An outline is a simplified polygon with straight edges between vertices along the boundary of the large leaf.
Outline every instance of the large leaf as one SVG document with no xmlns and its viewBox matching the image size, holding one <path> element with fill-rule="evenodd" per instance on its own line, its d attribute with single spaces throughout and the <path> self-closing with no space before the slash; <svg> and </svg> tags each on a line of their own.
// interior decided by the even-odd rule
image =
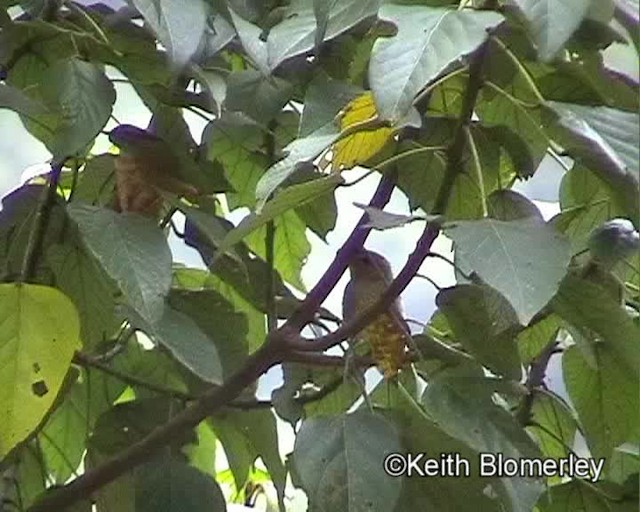
<svg viewBox="0 0 640 512">
<path fill-rule="evenodd" d="M 233 111 L 240 111 L 259 122 L 266 124 L 275 117 L 288 100 L 293 86 L 287 81 L 277 77 L 266 78 L 257 71 L 247 70 L 229 74 L 227 81 L 228 90 L 225 103 L 227 109 Z"/>
<path fill-rule="evenodd" d="M 639 415 L 640 407 L 638 392 L 638 378 L 621 365 L 618 359 L 609 346 L 598 344 L 593 347 L 597 364 L 597 368 L 592 368 L 582 356 L 578 347 L 572 347 L 563 354 L 563 374 L 569 396 L 577 411 L 588 445 L 594 457 L 609 457 L 613 449 L 627 441 L 631 440 L 640 421 Z"/>
<path fill-rule="evenodd" d="M 534 40 L 538 48 L 538 52 L 542 60 L 551 60 L 560 50 L 578 27 L 586 15 L 592 0 L 564 0 L 560 2 L 553 0 L 510 0 L 517 5 L 524 15 L 530 25 Z"/>
<path fill-rule="evenodd" d="M 120 320 L 115 313 L 115 301 L 113 297 L 115 288 L 102 269 L 97 266 L 95 260 L 78 246 L 70 245 L 55 245 L 49 248 L 47 255 L 47 261 L 54 273 L 57 286 L 73 300 L 76 306 L 80 317 L 83 346 L 87 349 L 92 349 L 115 333 L 120 324 Z"/>
<path fill-rule="evenodd" d="M 612 218 L 624 216 L 624 212 L 613 196 L 612 192 L 597 175 L 582 165 L 576 165 L 563 176 L 560 187 L 560 201 L 561 213 L 554 217 L 551 222 L 554 227 L 568 236 L 572 245 L 572 252 L 576 254 L 587 248 L 587 243 L 592 231 L 604 222 Z"/>
<path fill-rule="evenodd" d="M 147 321 L 134 311 L 129 311 L 128 315 L 131 322 L 135 327 L 142 330 L 156 342 L 167 348 L 176 359 L 196 375 L 207 382 L 220 385 L 223 381 L 223 375 L 220 357 L 215 345 L 193 320 L 185 314 L 167 305 L 160 317 L 152 322 Z"/>
<path fill-rule="evenodd" d="M 120 214 L 113 211 L 80 204 L 71 204 L 68 208 L 69 214 L 78 225 L 83 240 L 89 250 L 96 258 L 103 268 L 117 283 L 128 302 L 147 321 L 155 321 L 162 315 L 164 308 L 164 299 L 169 290 L 171 282 L 171 268 L 172 256 L 164 234 L 157 226 L 153 220 L 133 214 Z"/>
<path fill-rule="evenodd" d="M 278 436 L 276 426 L 276 419 L 271 410 L 253 411 L 233 411 L 225 410 L 211 417 L 211 422 L 214 430 L 224 447 L 238 488 L 244 486 L 251 465 L 259 456 L 265 465 L 276 487 L 280 501 L 284 500 L 284 491 L 286 476 L 286 470 L 278 452 Z"/>
<path fill-rule="evenodd" d="M 559 458 L 567 457 L 571 453 L 578 425 L 577 421 L 569 406 L 557 396 L 550 394 L 540 394 L 536 396 L 531 412 L 534 425 L 528 428 L 538 437 L 538 444 L 543 454 L 548 457 Z"/>
<path fill-rule="evenodd" d="M 378 39 L 373 47 L 369 69 L 369 80 L 381 118 L 397 121 L 404 117 L 409 110 L 416 94 L 456 60 L 474 51 L 487 38 L 487 31 L 500 23 L 503 19 L 500 14 L 487 11 L 455 10 L 422 6 L 406 6 L 385 4 L 380 8 L 379 17 L 396 25 L 399 32 L 394 37 Z"/>
<path fill-rule="evenodd" d="M 568 276 L 562 283 L 557 295 L 552 304 L 555 311 L 568 322 L 588 337 L 592 337 L 592 333 L 605 343 L 608 349 L 617 359 L 620 366 L 626 368 L 630 374 L 640 375 L 640 346 L 637 342 L 640 337 L 640 329 L 637 324 L 604 288 L 590 281 L 572 276 Z"/>
<path fill-rule="evenodd" d="M 331 418 L 323 417 L 313 418 L 304 422 L 296 438 L 293 456 L 295 472 L 307 494 L 314 510 L 323 511 L 360 511 L 365 502 L 369 512 L 385 512 L 393 510 L 399 497 L 402 482 L 402 478 L 391 478 L 384 472 L 382 463 L 389 454 L 401 452 L 401 446 L 396 428 L 381 416 L 359 411 L 352 414 L 345 414 Z"/>
<path fill-rule="evenodd" d="M 145 20 L 157 34 L 159 39 L 168 50 L 174 62 L 179 66 L 185 64 L 197 49 L 205 29 L 207 17 L 207 10 L 206 3 L 202 0 L 192 0 L 185 2 L 178 0 L 131 0 L 141 13 Z"/>
<path fill-rule="evenodd" d="M 184 291 L 172 290 L 168 300 L 173 308 L 191 318 L 214 344 L 219 355 L 225 377 L 229 377 L 242 366 L 249 352 L 249 344 L 247 340 L 248 325 L 246 316 L 236 311 L 234 307 L 218 293 L 212 290 L 190 291 Z M 224 322 L 219 321 L 224 318 Z"/>
<path fill-rule="evenodd" d="M 45 105 L 31 98 L 18 89 L 5 84 L 0 84 L 0 108 L 6 108 L 27 117 L 37 121 L 40 117 L 51 114 Z"/>
<path fill-rule="evenodd" d="M 301 279 L 301 270 L 311 250 L 311 246 L 306 234 L 306 227 L 295 212 L 287 211 L 274 219 L 274 267 L 282 277 L 286 281 L 304 292 L 305 287 Z M 266 250 L 265 246 L 266 226 L 246 236 L 246 240 L 249 249 L 266 261 Z"/>
<path fill-rule="evenodd" d="M 0 425 L 0 458 L 5 455 L 36 428 L 52 405 L 61 387 L 75 351 L 80 348 L 80 324 L 75 308 L 69 299 L 56 289 L 37 285 L 25 284 L 0 284 L 0 410 L 4 411 Z"/>
<path fill-rule="evenodd" d="M 55 157 L 64 157 L 74 154 L 89 144 L 98 135 L 109 119 L 116 96 L 114 86 L 101 69 L 89 62 L 73 59 L 49 68 L 43 78 L 42 93 L 50 105 L 55 105 L 61 111 L 61 120 L 52 139 L 45 142 Z"/>
<path fill-rule="evenodd" d="M 294 56 L 302 54 L 314 48 L 316 40 L 317 28 L 316 14 L 314 10 L 314 0 L 293 0 L 284 16 L 284 20 L 270 31 L 268 39 L 268 53 L 269 67 L 273 70 L 283 61 Z M 332 2 L 325 16 L 326 21 L 323 40 L 334 38 L 368 17 L 375 16 L 381 0 L 337 0 Z"/>
<path fill-rule="evenodd" d="M 220 162 L 224 168 L 226 178 L 232 186 L 235 192 L 227 195 L 230 208 L 241 206 L 253 207 L 255 203 L 256 185 L 265 172 L 268 164 L 266 156 L 260 152 L 264 141 L 264 135 L 258 125 L 254 122 L 236 114 L 231 114 L 215 120 L 208 125 L 203 134 L 203 139 L 207 144 L 208 158 Z"/>
<path fill-rule="evenodd" d="M 520 321 L 525 325 L 555 294 L 568 266 L 570 259 L 569 245 L 566 239 L 545 224 L 531 218 L 512 221 L 503 221 L 492 219 L 485 219 L 477 221 L 461 221 L 446 227 L 445 232 L 456 243 L 456 255 L 483 280 L 507 298 L 515 310 Z"/>
<path fill-rule="evenodd" d="M 138 471 L 136 475 L 135 510 L 141 512 L 226 512 L 226 503 L 221 490 L 213 478 L 176 459 L 177 460 L 158 460 L 149 462 Z"/>
<path fill-rule="evenodd" d="M 444 312 L 456 336 L 476 359 L 495 373 L 514 379 L 519 379 L 521 372 L 519 356 L 513 337 L 518 325 L 518 319 L 512 307 L 501 295 L 491 288 L 474 285 L 461 285 L 444 289 L 437 294 L 436 302 L 440 310 Z"/>
<path fill-rule="evenodd" d="M 430 381 L 422 399 L 427 412 L 440 427 L 451 436 L 458 439 L 474 450 L 480 453 L 499 453 L 506 457 L 515 459 L 539 457 L 539 450 L 524 430 L 509 413 L 492 402 L 490 393 L 474 379 L 467 380 L 461 372 L 445 371 Z M 519 512 L 529 512 L 541 491 L 541 487 L 536 481 L 524 478 L 502 478 L 503 488 L 501 492 L 505 495 L 505 499 L 510 502 L 511 510 Z"/>
<path fill-rule="evenodd" d="M 620 196 L 625 199 L 625 206 L 629 209 L 630 215 L 637 215 L 640 173 L 640 126 L 638 114 L 617 110 L 606 107 L 590 107 L 565 103 L 551 102 L 550 104 L 556 114 L 560 138 L 570 154 L 580 160 L 594 172 Z"/>
</svg>

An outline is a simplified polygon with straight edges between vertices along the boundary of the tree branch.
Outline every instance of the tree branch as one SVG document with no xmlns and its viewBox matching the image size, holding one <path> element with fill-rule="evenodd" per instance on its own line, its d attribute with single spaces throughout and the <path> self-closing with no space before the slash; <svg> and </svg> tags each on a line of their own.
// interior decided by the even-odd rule
<svg viewBox="0 0 640 512">
<path fill-rule="evenodd" d="M 543 386 L 547 367 L 550 360 L 556 349 L 557 343 L 555 338 L 547 344 L 535 360 L 530 364 L 528 376 L 525 385 L 527 393 L 522 400 L 516 416 L 519 423 L 523 426 L 527 426 L 530 422 L 532 409 L 534 404 L 535 394 L 537 389 Z"/>
</svg>

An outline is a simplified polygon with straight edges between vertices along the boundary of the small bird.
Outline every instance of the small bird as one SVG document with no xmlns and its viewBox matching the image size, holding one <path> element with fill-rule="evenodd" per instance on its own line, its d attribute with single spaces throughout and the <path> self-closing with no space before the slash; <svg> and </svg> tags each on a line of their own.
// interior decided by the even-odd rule
<svg viewBox="0 0 640 512">
<path fill-rule="evenodd" d="M 114 210 L 124 212 L 133 212 L 156 217 L 162 205 L 161 190 L 192 198 L 198 195 L 198 190 L 176 177 L 180 165 L 179 161 L 167 142 L 143 129 L 131 125 L 123 124 L 110 131 L 109 140 L 121 150 L 115 162 L 116 194 Z"/>
<path fill-rule="evenodd" d="M 640 249 L 640 235 L 630 220 L 622 218 L 615 218 L 603 223 L 592 231 L 588 240 L 588 246 L 591 256 L 595 262 L 606 268 L 611 269 L 620 261 L 630 256 Z"/>
<path fill-rule="evenodd" d="M 366 341 L 371 347 L 372 355 L 386 380 L 395 377 L 405 362 L 405 348 L 410 338 L 410 330 L 402 315 L 400 302 L 397 298 L 386 310 L 360 332 L 355 335 L 353 339 Z M 387 288 L 393 279 L 391 267 L 388 261 L 380 254 L 363 249 L 353 256 L 349 264 L 351 279 L 345 289 L 343 300 L 343 317 L 346 322 L 355 318 L 358 314 L 374 304 Z"/>
</svg>

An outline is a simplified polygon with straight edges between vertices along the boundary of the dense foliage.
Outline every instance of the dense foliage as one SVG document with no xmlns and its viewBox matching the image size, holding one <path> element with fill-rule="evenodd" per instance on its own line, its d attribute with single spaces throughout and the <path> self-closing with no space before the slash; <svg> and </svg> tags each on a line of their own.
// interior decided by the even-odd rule
<svg viewBox="0 0 640 512">
<path fill-rule="evenodd" d="M 0 0 L 0 108 L 16 111 L 25 127 L 52 153 L 51 170 L 3 197 L 0 219 L 0 510 L 63 510 L 134 511 L 220 511 L 232 500 L 249 502 L 272 483 L 280 510 L 305 510 L 289 498 L 295 486 L 304 490 L 312 511 L 504 511 L 637 510 L 640 457 L 640 279 L 638 271 L 639 167 L 638 85 L 636 79 L 608 67 L 602 55 L 611 45 L 638 45 L 638 0 L 290 0 L 130 0 L 129 5 L 51 0 Z M 384 310 L 415 277 L 440 233 L 454 242 L 457 285 L 438 291 L 436 312 L 410 345 L 412 362 L 395 381 L 380 381 L 363 401 L 358 379 L 346 376 L 373 364 L 363 353 L 349 363 L 332 348 L 350 337 Z M 395 229 L 400 237 L 408 223 L 424 225 L 424 231 L 401 273 L 373 307 L 348 323 L 320 307 L 371 229 Z M 382 177 L 362 219 L 313 289 L 305 290 L 300 271 L 310 252 L 309 232 L 325 239 L 337 221 L 335 190 L 350 185 L 349 169 L 360 165 Z M 479 477 L 478 453 L 497 453 L 513 459 L 565 459 L 577 453 L 606 460 L 599 478 Z M 390 477 L 382 463 L 392 452 L 464 457 L 472 466 L 468 477 Z M 510 188 L 534 175 L 546 156 L 565 168 L 558 194 L 561 212 L 546 222 L 532 201 Z M 146 133 L 128 125 L 110 133 L 118 152 L 95 154 L 118 99 L 134 92 L 154 115 Z M 202 255 L 206 270 L 174 264 L 167 238 L 171 230 Z M 285 380 L 268 401 L 254 399 L 257 378 L 281 363 Z M 276 416 L 292 424 L 297 435 L 292 455 L 280 457 Z M 396 186 L 406 195 L 415 215 L 393 215 L 382 211 Z M 566 395 L 547 387 L 547 367 L 560 358 Z M 185 121 L 185 112 L 195 113 L 208 122 L 199 142 Z M 239 206 L 250 210 L 236 227 L 225 217 Z M 216 445 L 223 448 L 231 471 L 216 468 Z M 633 224 L 617 223 L 592 231 L 614 217 L 630 219 Z M 174 225 L 180 214 L 187 218 L 184 231 Z"/>
</svg>

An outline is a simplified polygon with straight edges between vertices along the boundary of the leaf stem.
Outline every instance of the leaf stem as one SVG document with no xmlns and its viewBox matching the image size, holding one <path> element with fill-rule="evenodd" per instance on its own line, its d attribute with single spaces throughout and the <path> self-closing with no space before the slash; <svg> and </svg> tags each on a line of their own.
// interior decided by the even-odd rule
<svg viewBox="0 0 640 512">
<path fill-rule="evenodd" d="M 472 159 L 476 173 L 481 199 L 482 213 L 483 217 L 488 217 L 488 211 L 484 181 L 480 159 L 474 139 L 468 126 L 465 126 L 464 129 L 468 145 L 471 151 Z"/>
<path fill-rule="evenodd" d="M 529 86 L 531 90 L 541 104 L 545 104 L 546 100 L 537 86 L 528 70 L 520 60 L 513 52 L 499 37 L 492 35 L 491 38 L 509 58 L 517 68 Z"/>
</svg>

